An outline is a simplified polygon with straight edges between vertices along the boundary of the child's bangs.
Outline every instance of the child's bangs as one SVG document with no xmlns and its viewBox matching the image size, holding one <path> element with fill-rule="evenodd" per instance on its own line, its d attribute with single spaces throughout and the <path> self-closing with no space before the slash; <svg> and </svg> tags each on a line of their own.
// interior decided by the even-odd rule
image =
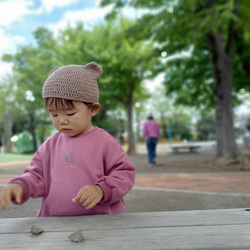
<svg viewBox="0 0 250 250">
<path fill-rule="evenodd" d="M 45 103 L 45 106 L 48 108 L 52 108 L 56 110 L 63 110 L 71 108 L 74 108 L 74 102 L 71 100 L 60 98 L 46 98 L 44 99 Z"/>
</svg>

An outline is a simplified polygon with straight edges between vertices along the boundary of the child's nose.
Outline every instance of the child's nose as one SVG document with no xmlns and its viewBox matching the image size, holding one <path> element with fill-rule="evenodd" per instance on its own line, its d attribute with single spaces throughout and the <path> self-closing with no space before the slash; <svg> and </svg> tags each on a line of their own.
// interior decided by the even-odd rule
<svg viewBox="0 0 250 250">
<path fill-rule="evenodd" d="M 68 124 L 68 120 L 66 118 L 62 117 L 60 118 L 59 119 L 59 123 L 63 125 L 66 124 Z"/>
</svg>

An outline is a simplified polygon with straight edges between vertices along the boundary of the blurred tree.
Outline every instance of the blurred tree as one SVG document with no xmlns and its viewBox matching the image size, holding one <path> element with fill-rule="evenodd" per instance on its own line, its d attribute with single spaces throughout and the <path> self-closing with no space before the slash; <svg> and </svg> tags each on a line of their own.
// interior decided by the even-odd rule
<svg viewBox="0 0 250 250">
<path fill-rule="evenodd" d="M 246 129 L 249 133 L 250 131 L 250 116 L 248 116 L 246 120 Z"/>
<path fill-rule="evenodd" d="M 215 121 L 214 114 L 205 112 L 204 114 L 201 114 L 200 119 L 199 118 L 196 124 L 196 129 L 198 134 L 203 136 L 200 136 L 200 140 L 202 138 L 205 140 L 211 140 L 211 138 L 215 136 Z"/>
<path fill-rule="evenodd" d="M 101 94 L 101 100 L 106 106 L 108 103 L 110 108 L 117 107 L 117 103 L 127 111 L 128 149 L 127 153 L 131 154 L 135 153 L 135 142 L 133 132 L 133 111 L 135 102 L 138 102 L 142 101 L 149 96 L 146 90 L 142 85 L 142 81 L 148 77 L 147 73 L 155 63 L 157 59 L 152 57 L 153 49 L 153 44 L 142 40 L 138 40 L 133 36 L 129 32 L 130 27 L 135 23 L 122 17 L 116 22 L 109 22 L 95 26 L 89 38 L 88 43 L 89 50 L 94 57 L 100 64 L 103 70 L 103 74 L 99 82 L 99 86 Z"/>
<path fill-rule="evenodd" d="M 167 131 L 167 124 L 170 124 L 169 117 L 172 117 L 175 112 L 176 108 L 177 105 L 174 106 L 174 97 L 169 95 L 167 99 L 166 96 L 165 89 L 163 85 L 160 85 L 155 88 L 151 94 L 151 98 L 148 102 L 146 113 L 144 115 L 144 120 L 149 114 L 153 114 L 155 120 L 159 121 L 160 126 L 161 130 L 161 139 L 166 138 L 168 138 L 169 135 Z M 172 123 L 173 119 L 171 119 Z"/>
<path fill-rule="evenodd" d="M 249 53 L 243 50 L 249 45 L 249 27 L 248 18 L 250 7 L 249 1 L 227 0 L 223 1 L 215 0 L 192 0 L 188 1 L 182 0 L 177 1 L 171 0 L 148 1 L 142 0 L 102 0 L 100 5 L 104 6 L 113 3 L 114 7 L 109 17 L 114 17 L 123 6 L 128 5 L 136 8 L 143 12 L 132 33 L 139 37 L 146 37 L 153 40 L 158 44 L 158 52 L 168 56 L 163 62 L 162 67 L 166 66 L 166 77 L 165 81 L 167 92 L 176 92 L 178 96 L 177 101 L 181 102 L 185 104 L 196 105 L 204 108 L 210 106 L 214 98 L 215 102 L 217 151 L 217 159 L 223 163 L 227 163 L 231 161 L 240 160 L 240 155 L 236 144 L 233 125 L 232 104 L 232 95 L 233 91 L 232 80 L 233 75 L 241 82 L 237 86 L 249 88 L 248 82 L 239 76 L 248 75 L 249 80 Z M 233 61 L 237 54 L 238 64 L 235 68 L 239 74 L 233 74 Z M 170 61 L 171 55 L 174 60 Z M 242 60 L 243 56 L 247 58 Z M 182 57 L 186 54 L 186 58 Z"/>
<path fill-rule="evenodd" d="M 152 113 L 157 120 L 158 118 L 161 122 L 166 121 L 166 114 L 170 114 L 174 112 L 175 107 L 173 106 L 174 98 L 175 97 L 171 97 L 167 98 L 166 97 L 164 86 L 161 85 L 156 87 L 151 94 L 151 99 L 150 99 L 147 112 L 149 112 L 145 115 L 147 115 L 150 113 Z"/>
<path fill-rule="evenodd" d="M 7 76 L 2 79 L 1 78 L 0 89 L 0 146 L 3 146 L 4 150 L 4 152 L 11 152 L 12 148 L 11 141 L 12 132 L 13 114 L 12 112 L 14 95 L 15 91 L 14 84 L 11 77 Z"/>
<path fill-rule="evenodd" d="M 153 47 L 151 43 L 146 43 L 143 41 L 136 41 L 133 37 L 129 36 L 128 31 L 132 24 L 131 21 L 122 18 L 116 22 L 109 22 L 97 25 L 90 31 L 84 30 L 84 25 L 80 23 L 74 28 L 69 27 L 63 31 L 59 33 L 58 40 L 58 45 L 56 49 L 57 59 L 57 63 L 60 67 L 65 64 L 85 64 L 91 61 L 97 62 L 103 68 L 103 75 L 98 81 L 100 92 L 100 102 L 102 107 L 99 113 L 93 120 L 94 123 L 102 127 L 111 133 L 117 133 L 119 129 L 117 121 L 113 119 L 104 121 L 109 110 L 113 110 L 121 106 L 127 113 L 128 145 L 129 145 L 127 153 L 131 154 L 135 152 L 135 143 L 133 135 L 133 105 L 136 101 L 145 99 L 148 95 L 142 85 L 142 80 L 146 78 L 146 73 L 150 68 L 150 62 L 157 59 L 151 59 Z"/>
<path fill-rule="evenodd" d="M 38 123 L 43 123 L 47 124 L 47 119 L 39 110 L 44 110 L 43 99 L 42 100 L 41 90 L 44 82 L 47 77 L 48 73 L 55 66 L 54 55 L 54 51 L 55 43 L 52 32 L 51 32 L 44 28 L 39 28 L 33 33 L 37 44 L 20 47 L 15 55 L 4 54 L 3 61 L 14 62 L 13 71 L 13 81 L 15 81 L 17 89 L 15 99 L 15 103 L 22 109 L 22 113 L 25 115 L 29 122 L 27 123 L 26 128 L 32 135 L 34 152 L 38 148 L 36 134 L 35 129 Z"/>
<path fill-rule="evenodd" d="M 192 140 L 191 124 L 190 115 L 186 113 L 181 109 L 175 109 L 173 113 L 169 116 L 167 116 L 167 120 L 168 122 L 171 126 L 171 132 L 174 139 L 179 140 Z"/>
<path fill-rule="evenodd" d="M 44 28 L 39 28 L 34 32 L 35 44 L 21 47 L 16 55 L 5 55 L 3 59 L 14 63 L 14 77 L 18 87 L 18 94 L 16 101 L 24 108 L 26 116 L 29 117 L 29 130 L 33 137 L 35 151 L 37 147 L 35 129 L 38 123 L 47 123 L 42 100 L 41 89 L 48 74 L 53 68 L 68 64 L 85 64 L 91 61 L 95 61 L 101 65 L 104 73 L 98 82 L 100 90 L 100 100 L 102 107 L 100 114 L 93 120 L 96 125 L 100 124 L 107 127 L 109 132 L 118 132 L 111 128 L 115 125 L 119 130 L 119 126 L 113 121 L 104 121 L 108 110 L 113 109 L 120 105 L 127 111 L 129 143 L 128 153 L 134 153 L 135 147 L 133 136 L 132 117 L 134 98 L 141 99 L 147 97 L 147 93 L 141 83 L 150 67 L 152 51 L 153 47 L 151 43 L 146 43 L 143 41 L 137 41 L 126 33 L 132 23 L 129 20 L 122 19 L 118 22 L 102 24 L 93 27 L 92 31 L 85 31 L 83 24 L 79 24 L 74 28 L 69 27 L 63 31 L 60 31 L 58 37 L 54 39 L 51 31 Z"/>
<path fill-rule="evenodd" d="M 13 134 L 17 134 L 28 128 L 29 120 L 25 107 L 21 101 L 19 103 L 18 99 L 20 95 L 18 86 L 13 76 L 7 75 L 1 79 L 0 88 L 0 139 L 3 146 L 5 152 L 12 152 L 12 146 L 10 140 Z M 8 109 L 8 118 L 11 118 L 11 122 L 9 119 L 9 125 L 6 121 L 5 114 Z"/>
<path fill-rule="evenodd" d="M 74 27 L 68 26 L 66 29 L 59 32 L 57 38 L 57 45 L 55 49 L 55 53 L 56 55 L 55 59 L 57 67 L 70 64 L 84 65 L 92 61 L 94 61 L 100 64 L 98 54 L 93 53 L 93 44 L 90 45 L 89 39 L 90 40 L 92 35 L 92 31 L 86 30 L 83 23 L 79 23 Z M 99 99 L 102 105 L 101 109 L 95 117 L 93 117 L 93 125 L 101 127 L 106 130 L 114 136 L 116 136 L 119 132 L 119 127 L 116 120 L 112 118 L 110 119 L 108 115 L 108 110 L 115 108 L 117 106 L 116 103 L 109 98 L 103 98 L 103 94 L 104 93 L 100 92 Z M 101 39 L 96 42 L 100 43 L 104 38 L 99 38 Z M 98 81 L 98 85 L 100 86 L 101 77 Z"/>
</svg>

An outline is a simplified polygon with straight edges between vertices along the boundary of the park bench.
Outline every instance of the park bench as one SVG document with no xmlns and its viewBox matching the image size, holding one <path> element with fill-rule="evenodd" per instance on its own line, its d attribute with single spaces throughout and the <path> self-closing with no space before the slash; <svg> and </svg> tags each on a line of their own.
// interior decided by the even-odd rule
<svg viewBox="0 0 250 250">
<path fill-rule="evenodd" d="M 176 153 L 180 151 L 186 151 L 193 152 L 197 152 L 197 151 L 200 147 L 199 145 L 191 144 L 184 144 L 182 145 L 172 145 L 171 148 L 174 153 Z"/>
<path fill-rule="evenodd" d="M 1 248 L 6 250 L 15 248 L 24 249 L 89 249 L 93 250 L 98 249 L 117 249 L 121 250 L 134 249 L 152 250 L 157 249 L 183 249 L 187 250 L 194 249 L 250 249 L 250 212 L 243 208 L 241 209 L 207 210 L 161 212 L 134 213 L 82 216 L 60 217 L 50 217 L 36 218 L 32 217 L 24 218 L 4 218 L 0 219 L 0 236 Z M 81 230 L 84 237 L 83 241 L 78 243 L 70 241 L 67 237 L 76 230 Z M 30 229 L 33 225 L 42 228 L 44 232 L 38 235 L 31 235 Z"/>
</svg>

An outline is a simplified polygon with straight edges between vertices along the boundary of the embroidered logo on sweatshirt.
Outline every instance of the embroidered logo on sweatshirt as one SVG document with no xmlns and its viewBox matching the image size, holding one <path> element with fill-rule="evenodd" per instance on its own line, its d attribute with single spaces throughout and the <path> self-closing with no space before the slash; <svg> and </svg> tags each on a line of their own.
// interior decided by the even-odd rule
<svg viewBox="0 0 250 250">
<path fill-rule="evenodd" d="M 65 160 L 70 163 L 73 163 L 74 162 L 74 158 L 75 158 L 74 154 L 70 152 L 66 152 L 65 155 Z"/>
</svg>

